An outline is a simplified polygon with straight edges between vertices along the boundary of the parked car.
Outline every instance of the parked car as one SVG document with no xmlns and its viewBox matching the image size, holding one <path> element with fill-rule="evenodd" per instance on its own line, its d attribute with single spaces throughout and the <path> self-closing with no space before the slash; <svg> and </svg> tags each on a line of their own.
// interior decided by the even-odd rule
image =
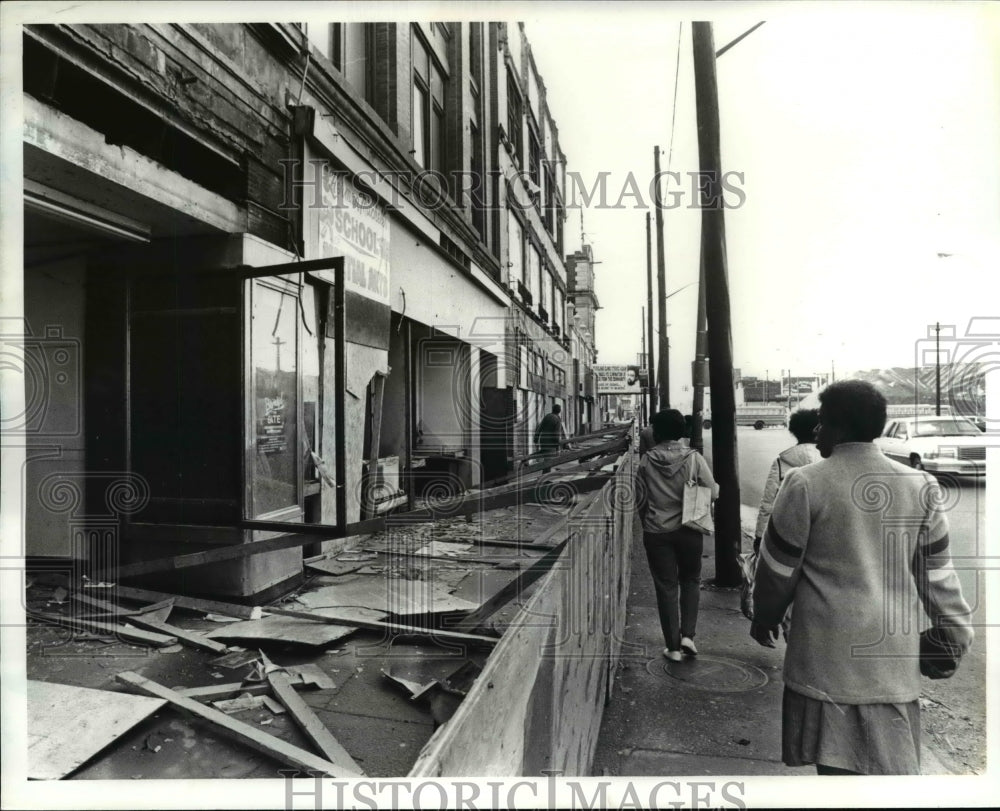
<svg viewBox="0 0 1000 811">
<path fill-rule="evenodd" d="M 887 456 L 910 466 L 933 473 L 984 475 L 986 470 L 986 446 L 984 434 L 974 423 L 964 417 L 948 416 L 924 416 L 890 419 L 882 435 L 874 441 Z"/>
</svg>

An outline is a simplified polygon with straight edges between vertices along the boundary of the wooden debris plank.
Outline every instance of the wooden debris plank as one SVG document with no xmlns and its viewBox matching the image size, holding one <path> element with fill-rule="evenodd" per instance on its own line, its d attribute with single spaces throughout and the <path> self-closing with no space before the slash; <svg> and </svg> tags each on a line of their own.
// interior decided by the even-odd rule
<svg viewBox="0 0 1000 811">
<path fill-rule="evenodd" d="M 201 633 L 149 619 L 140 615 L 129 618 L 131 622 L 138 626 L 160 633 L 176 637 L 181 644 L 219 654 L 227 652 L 227 646 L 206 637 Z"/>
<path fill-rule="evenodd" d="M 138 616 L 142 616 L 148 619 L 156 619 L 160 622 L 164 622 L 174 604 L 174 600 L 171 598 L 149 605 L 134 609 L 126 609 L 118 605 L 99 599 L 78 591 L 74 591 L 69 595 L 74 599 L 84 604 L 93 606 L 105 612 L 108 616 L 101 619 L 120 617 L 132 618 Z M 162 618 L 156 615 L 163 614 Z"/>
<path fill-rule="evenodd" d="M 116 676 L 117 680 L 147 695 L 161 698 L 186 711 L 215 725 L 219 731 L 264 754 L 300 769 L 321 773 L 333 777 L 356 777 L 361 775 L 356 771 L 330 762 L 274 736 L 265 733 L 256 728 L 231 717 L 220 711 L 210 707 L 130 671 L 125 671 Z"/>
<path fill-rule="evenodd" d="M 361 768 L 327 728 L 311 708 L 296 692 L 291 685 L 287 674 L 279 670 L 274 670 L 267 674 L 268 681 L 277 699 L 285 708 L 295 723 L 330 762 L 362 774 Z"/>
<path fill-rule="evenodd" d="M 151 602 L 159 600 L 172 599 L 177 607 L 191 610 L 222 614 L 243 619 L 252 619 L 260 615 L 259 607 L 247 606 L 179 595 L 175 595 L 146 589 L 117 585 L 116 589 L 118 596 L 137 601 L 147 601 Z"/>
<path fill-rule="evenodd" d="M 129 730 L 150 716 L 165 704 L 164 699 L 145 697 L 43 681 L 27 680 L 27 778 L 42 780 L 57 780 L 66 776 Z"/>
<path fill-rule="evenodd" d="M 523 593 L 525 589 L 549 571 L 558 559 L 567 541 L 564 541 L 553 548 L 480 606 L 452 627 L 459 632 L 469 632 L 473 631 L 498 610 L 516 596 Z"/>
<path fill-rule="evenodd" d="M 286 616 L 310 620 L 315 622 L 342 625 L 350 625 L 363 629 L 381 631 L 392 634 L 400 635 L 432 637 L 447 641 L 464 642 L 492 647 L 498 642 L 498 638 L 443 630 L 422 628 L 389 621 L 369 621 L 358 618 L 342 617 L 334 617 L 303 611 L 269 608 L 269 612 Z"/>
<path fill-rule="evenodd" d="M 137 642 L 160 647 L 176 644 L 178 640 L 174 637 L 117 624 L 105 622 L 79 619 L 37 612 L 31 612 L 28 617 L 60 626 L 91 631 L 110 636 L 117 636 Z"/>
<path fill-rule="evenodd" d="M 270 684 L 263 682 L 253 683 L 232 682 L 221 684 L 190 688 L 176 687 L 172 689 L 179 694 L 186 697 L 201 700 L 217 700 L 238 694 L 247 693 L 254 695 L 265 695 L 270 693 Z M 289 678 L 289 683 L 297 690 L 313 688 L 314 683 L 298 680 L 293 676 Z"/>
</svg>

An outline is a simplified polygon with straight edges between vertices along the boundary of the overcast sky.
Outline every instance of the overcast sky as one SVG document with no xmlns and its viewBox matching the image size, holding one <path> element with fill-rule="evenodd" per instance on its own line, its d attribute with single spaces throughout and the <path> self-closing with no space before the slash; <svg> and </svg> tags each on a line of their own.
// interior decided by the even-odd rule
<svg viewBox="0 0 1000 811">
<path fill-rule="evenodd" d="M 803 376 L 836 367 L 837 374 L 876 366 L 913 365 L 915 343 L 936 320 L 964 331 L 970 317 L 1000 315 L 995 279 L 1000 263 L 1000 42 L 997 9 L 978 4 L 907 4 L 887 6 L 801 6 L 713 7 L 717 49 L 763 18 L 768 22 L 718 60 L 723 170 L 743 173 L 744 205 L 726 213 L 735 364 L 748 374 L 777 376 L 786 367 Z M 572 12 L 565 6 L 527 9 L 524 19 L 569 164 L 590 185 L 606 170 L 609 203 L 615 204 L 633 173 L 648 205 L 654 143 L 661 145 L 663 170 L 671 147 L 671 118 L 679 24 L 683 22 L 671 168 L 683 173 L 698 168 L 690 19 L 699 17 L 690 6 L 593 4 Z M 597 328 L 600 363 L 633 362 L 641 341 L 640 309 L 645 303 L 645 215 L 634 196 L 625 196 L 622 210 L 586 208 L 583 226 L 599 260 L 597 290 L 602 306 Z M 679 208 L 665 212 L 668 293 L 696 279 L 700 212 Z M 693 354 L 696 286 L 668 300 L 673 399 L 683 400 Z M 571 213 L 566 244 L 572 249 L 580 238 L 579 213 Z M 694 200 L 685 184 L 683 204 Z"/>
</svg>

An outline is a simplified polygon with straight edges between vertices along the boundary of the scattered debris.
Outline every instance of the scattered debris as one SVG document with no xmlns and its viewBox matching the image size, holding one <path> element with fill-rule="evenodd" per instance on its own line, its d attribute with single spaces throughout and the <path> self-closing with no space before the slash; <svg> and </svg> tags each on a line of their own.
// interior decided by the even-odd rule
<svg viewBox="0 0 1000 811">
<path fill-rule="evenodd" d="M 432 541 L 432 542 L 415 550 L 414 555 L 442 557 L 460 557 L 473 551 L 472 544 L 455 543 L 439 541 Z"/>
<path fill-rule="evenodd" d="M 743 746 L 747 746 L 752 742 L 748 739 L 744 738 L 741 738 L 736 741 L 739 745 Z"/>
<path fill-rule="evenodd" d="M 218 623 L 230 623 L 241 622 L 240 618 L 211 613 L 205 615 L 204 619 Z"/>
<path fill-rule="evenodd" d="M 334 559 L 338 562 L 346 562 L 369 561 L 377 559 L 378 553 L 361 550 L 350 550 L 341 553 Z"/>
<path fill-rule="evenodd" d="M 135 673 L 127 671 L 117 675 L 117 680 L 143 693 L 163 699 L 180 708 L 214 724 L 220 732 L 238 740 L 265 754 L 301 769 L 307 769 L 334 777 L 353 777 L 360 776 L 358 772 L 343 765 L 332 763 L 276 737 L 263 733 L 256 728 L 232 718 L 220 711 L 203 705 Z"/>
<path fill-rule="evenodd" d="M 259 695 L 255 696 L 248 693 L 244 693 L 236 698 L 211 702 L 214 707 L 228 714 L 250 709 L 258 709 L 265 705 L 264 696 Z"/>
<path fill-rule="evenodd" d="M 221 656 L 210 661 L 210 666 L 220 667 L 224 667 L 228 669 L 235 669 L 251 663 L 259 661 L 259 653 L 238 647 L 229 652 Z"/>
<path fill-rule="evenodd" d="M 159 649 L 159 653 L 166 653 L 171 654 L 180 652 L 184 649 L 182 645 L 177 644 L 164 647 Z"/>
</svg>

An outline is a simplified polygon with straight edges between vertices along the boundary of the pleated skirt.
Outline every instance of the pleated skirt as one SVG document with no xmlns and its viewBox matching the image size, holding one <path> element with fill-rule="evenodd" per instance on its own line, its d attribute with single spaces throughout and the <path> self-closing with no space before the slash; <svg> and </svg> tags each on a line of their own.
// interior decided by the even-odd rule
<svg viewBox="0 0 1000 811">
<path fill-rule="evenodd" d="M 821 701 L 786 688 L 783 697 L 782 734 L 782 753 L 784 765 L 797 766 L 817 764 L 864 774 L 880 775 L 920 774 L 920 713 L 918 700 L 897 704 L 884 703 L 851 705 Z"/>
</svg>

